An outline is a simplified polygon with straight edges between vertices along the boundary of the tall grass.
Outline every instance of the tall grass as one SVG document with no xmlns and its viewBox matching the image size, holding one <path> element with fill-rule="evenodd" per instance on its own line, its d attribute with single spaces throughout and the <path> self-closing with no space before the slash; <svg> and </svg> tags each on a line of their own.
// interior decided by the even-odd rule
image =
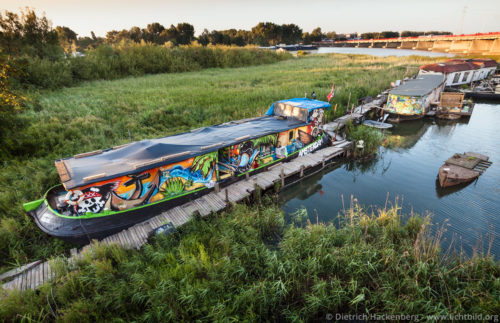
<svg viewBox="0 0 500 323">
<path fill-rule="evenodd" d="M 337 113 L 345 110 L 351 93 L 350 102 L 356 102 L 359 97 L 369 95 L 374 96 L 389 85 L 392 80 L 402 78 L 410 70 L 414 72 L 419 64 L 438 60 L 433 58 L 422 59 L 344 55 L 321 55 L 282 61 L 273 64 L 229 69 L 212 68 L 193 72 L 132 77 L 111 81 L 95 81 L 83 83 L 79 86 L 52 91 L 47 90 L 28 93 L 31 100 L 24 113 L 17 116 L 17 122 L 9 124 L 10 135 L 0 148 L 7 157 L 1 161 L 0 176 L 0 271 L 59 253 L 68 248 L 67 244 L 43 234 L 23 211 L 21 204 L 41 197 L 48 188 L 60 182 L 52 161 L 80 153 L 119 145 L 135 140 L 165 136 L 200 127 L 264 114 L 272 102 L 282 99 L 302 96 L 315 90 L 318 99 L 325 100 L 332 83 L 336 83 L 336 95 L 331 103 L 338 104 Z"/>
<path fill-rule="evenodd" d="M 20 66 L 23 72 L 20 81 L 21 85 L 31 87 L 53 89 L 75 85 L 82 81 L 103 79 L 108 80 L 122 78 L 128 76 L 138 76 L 146 74 L 175 73 L 200 70 L 206 68 L 220 67 L 222 68 L 248 66 L 272 63 L 282 60 L 291 58 L 290 54 L 271 51 L 263 51 L 253 47 L 239 47 L 217 46 L 205 47 L 194 45 L 177 47 L 173 48 L 145 43 L 139 44 L 122 42 L 119 46 L 102 45 L 97 48 L 86 51 L 84 57 L 68 57 L 64 59 L 56 60 L 34 58 L 24 59 Z"/>
<path fill-rule="evenodd" d="M 426 320 L 425 315 L 471 313 L 486 315 L 500 313 L 500 265 L 491 258 L 480 256 L 468 259 L 461 257 L 443 257 L 438 244 L 428 233 L 429 219 L 411 215 L 405 222 L 397 206 L 369 213 L 356 204 L 344 213 L 342 225 L 308 224 L 303 227 L 286 225 L 281 211 L 268 201 L 256 206 L 236 205 L 231 212 L 191 221 L 176 234 L 159 237 L 140 251 L 124 250 L 117 246 L 94 246 L 69 272 L 61 262 L 57 265 L 59 276 L 53 283 L 43 285 L 38 292 L 10 293 L 1 300 L 0 317 L 5 320 L 57 320 L 62 322 L 89 321 L 316 321 L 327 319 L 327 313 L 418 315 L 420 320 Z"/>
</svg>

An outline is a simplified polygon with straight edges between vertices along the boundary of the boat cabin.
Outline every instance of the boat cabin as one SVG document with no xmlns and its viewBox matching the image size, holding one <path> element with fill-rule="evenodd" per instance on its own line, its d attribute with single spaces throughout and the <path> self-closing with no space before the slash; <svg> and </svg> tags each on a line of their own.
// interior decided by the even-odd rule
<svg viewBox="0 0 500 323">
<path fill-rule="evenodd" d="M 384 111 L 394 115 L 412 118 L 416 118 L 423 117 L 429 109 L 431 102 L 437 101 L 444 86 L 444 76 L 440 73 L 435 73 L 433 74 L 425 74 L 419 75 L 414 79 L 409 79 L 397 87 L 389 91 L 388 99 Z"/>
<path fill-rule="evenodd" d="M 471 59 L 467 60 L 459 59 L 454 59 L 441 63 L 424 65 L 420 67 L 419 75 L 441 73 L 445 75 L 446 79 L 445 86 L 456 86 L 466 84 L 484 79 L 496 72 L 497 61 L 490 59 Z"/>
</svg>

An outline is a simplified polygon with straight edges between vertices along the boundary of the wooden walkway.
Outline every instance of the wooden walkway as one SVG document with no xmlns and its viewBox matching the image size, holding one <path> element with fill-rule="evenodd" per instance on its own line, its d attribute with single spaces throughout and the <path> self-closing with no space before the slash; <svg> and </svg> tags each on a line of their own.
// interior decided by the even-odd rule
<svg viewBox="0 0 500 323">
<path fill-rule="evenodd" d="M 218 192 L 214 191 L 197 199 L 171 209 L 143 222 L 101 240 L 99 244 L 117 244 L 127 248 L 140 249 L 147 241 L 154 230 L 170 222 L 174 227 L 178 227 L 190 220 L 194 213 L 198 213 L 204 217 L 210 214 L 224 209 L 231 203 L 237 203 L 254 194 L 258 194 L 276 186 L 281 188 L 294 183 L 303 177 L 308 176 L 319 171 L 331 163 L 334 158 L 345 155 L 352 146 L 351 142 L 343 140 L 336 142 L 333 146 L 322 149 L 310 154 L 293 159 L 292 161 L 271 166 L 265 171 L 253 176 L 249 176 L 233 184 L 226 187 Z M 0 276 L 0 280 L 12 279 L 3 284 L 3 289 L 8 290 L 17 289 L 23 291 L 29 289 L 34 289 L 56 276 L 51 267 L 51 261 L 38 261 L 13 270 Z M 55 258 L 71 264 L 83 255 L 82 254 L 92 248 L 92 244 L 84 246 L 81 250 L 72 249 L 70 258 L 61 257 Z"/>
</svg>

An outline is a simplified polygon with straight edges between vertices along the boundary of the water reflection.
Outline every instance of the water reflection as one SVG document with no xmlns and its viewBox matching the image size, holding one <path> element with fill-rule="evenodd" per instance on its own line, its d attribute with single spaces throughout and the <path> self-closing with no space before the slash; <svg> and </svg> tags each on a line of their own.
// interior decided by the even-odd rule
<svg viewBox="0 0 500 323">
<path fill-rule="evenodd" d="M 397 125 L 387 133 L 387 139 L 376 158 L 366 161 L 347 162 L 315 175 L 284 190 L 280 197 L 285 213 L 291 213 L 302 207 L 306 208 L 311 216 L 311 222 L 316 222 L 316 214 L 321 222 L 331 222 L 347 205 L 343 205 L 342 200 L 354 196 L 366 207 L 384 206 L 389 193 L 389 200 L 394 200 L 398 195 L 403 202 L 403 213 L 415 212 L 420 214 L 433 213 L 433 222 L 440 223 L 449 220 L 448 232 L 445 236 L 449 242 L 454 234 L 464 249 L 470 252 L 478 242 L 478 236 L 488 235 L 495 238 L 491 249 L 494 254 L 500 255 L 500 238 L 498 234 L 500 227 L 500 147 L 498 141 L 498 124 L 500 124 L 500 105 L 484 104 L 477 104 L 471 118 L 457 121 L 441 120 L 418 120 Z M 474 182 L 460 186 L 443 189 L 436 185 L 438 169 L 455 152 L 474 151 L 488 155 L 493 164 L 485 173 Z"/>
</svg>

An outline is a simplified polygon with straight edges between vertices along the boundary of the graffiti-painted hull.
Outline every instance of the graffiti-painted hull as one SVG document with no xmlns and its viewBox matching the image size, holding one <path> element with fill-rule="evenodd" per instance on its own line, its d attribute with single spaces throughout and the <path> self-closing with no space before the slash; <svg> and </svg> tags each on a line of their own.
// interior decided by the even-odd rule
<svg viewBox="0 0 500 323">
<path fill-rule="evenodd" d="M 57 198 L 66 192 L 63 187 L 60 185 L 51 189 L 47 192 L 43 201 L 39 206 L 27 212 L 34 220 L 39 228 L 46 233 L 50 235 L 75 244 L 82 245 L 89 243 L 93 239 L 99 240 L 111 234 L 119 232 L 133 225 L 147 220 L 170 208 L 183 204 L 211 192 L 214 188 L 206 187 L 187 194 L 170 199 L 142 205 L 126 210 L 109 212 L 103 216 L 73 217 L 61 214 L 53 207 Z M 307 154 L 326 146 L 329 142 L 327 135 L 325 134 L 320 136 L 312 143 L 298 150 L 286 157 L 274 161 L 265 166 L 269 166 L 275 163 L 288 161 L 296 157 Z M 221 187 L 229 185 L 245 177 L 243 176 L 234 176 L 218 182 Z M 249 174 L 253 175 L 266 170 L 266 167 L 259 167 L 261 168 L 248 170 Z"/>
</svg>

